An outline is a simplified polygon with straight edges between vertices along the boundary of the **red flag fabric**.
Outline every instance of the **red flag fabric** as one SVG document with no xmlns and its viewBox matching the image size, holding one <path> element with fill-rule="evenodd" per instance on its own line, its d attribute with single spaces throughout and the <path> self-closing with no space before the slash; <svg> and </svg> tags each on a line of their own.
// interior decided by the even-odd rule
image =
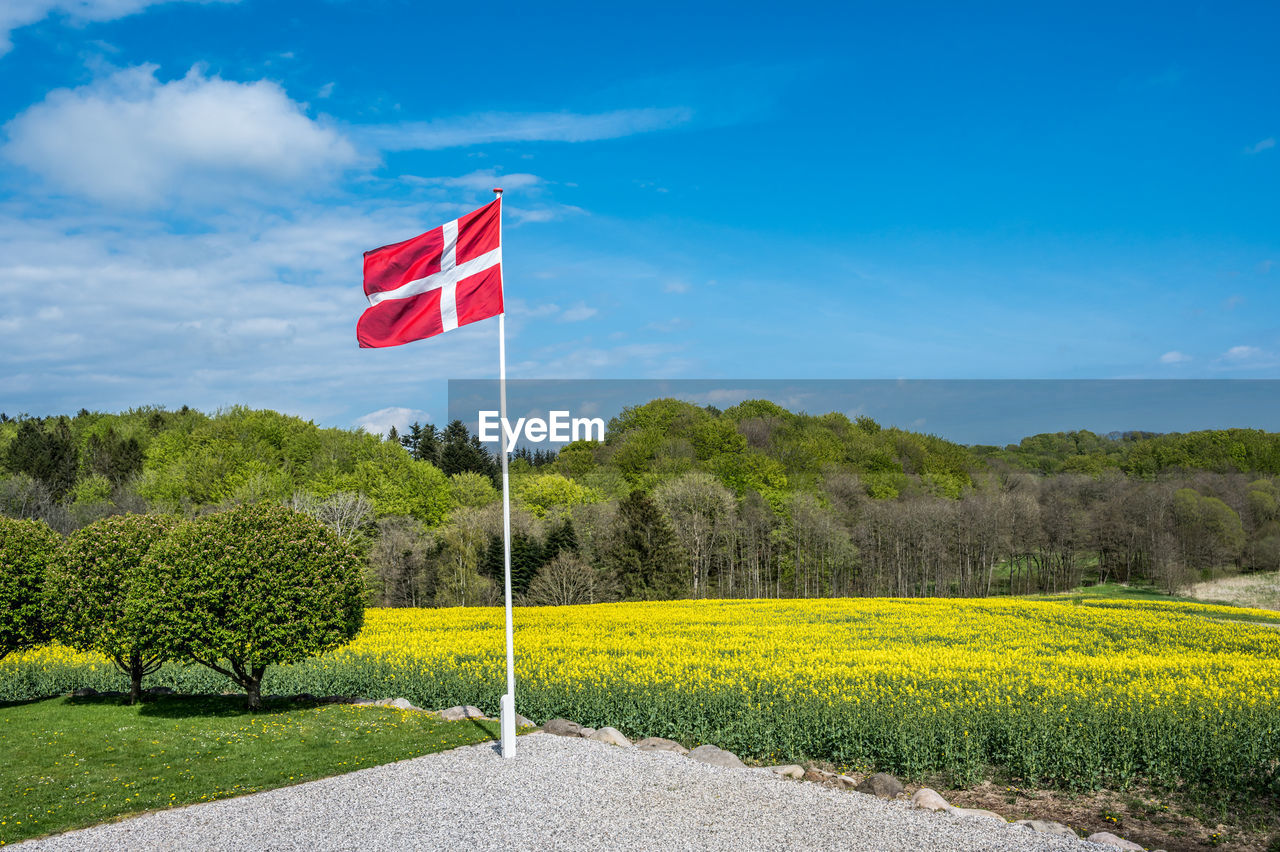
<svg viewBox="0 0 1280 852">
<path fill-rule="evenodd" d="M 414 238 L 364 253 L 364 290 L 371 304 L 357 322 L 357 338 L 361 348 L 392 347 L 439 334 L 467 324 L 492 317 L 503 312 L 500 234 L 501 198 L 483 207 Z"/>
</svg>

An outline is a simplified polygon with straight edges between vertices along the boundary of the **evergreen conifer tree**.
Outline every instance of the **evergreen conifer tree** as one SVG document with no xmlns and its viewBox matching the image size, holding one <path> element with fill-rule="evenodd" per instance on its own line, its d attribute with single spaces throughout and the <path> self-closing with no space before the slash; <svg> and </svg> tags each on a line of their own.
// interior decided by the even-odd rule
<svg viewBox="0 0 1280 852">
<path fill-rule="evenodd" d="M 655 502 L 644 491 L 636 490 L 620 501 L 614 528 L 613 543 L 606 555 L 607 562 L 621 583 L 628 599 L 646 600 L 679 598 L 687 593 L 683 555 L 671 526 Z"/>
</svg>

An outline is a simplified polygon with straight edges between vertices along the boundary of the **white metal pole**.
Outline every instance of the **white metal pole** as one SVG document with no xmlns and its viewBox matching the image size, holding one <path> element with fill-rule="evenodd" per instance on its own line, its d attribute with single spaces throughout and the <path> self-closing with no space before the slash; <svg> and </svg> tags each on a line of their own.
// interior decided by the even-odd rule
<svg viewBox="0 0 1280 852">
<path fill-rule="evenodd" d="M 504 274 L 504 311 L 498 315 L 499 359 L 500 422 L 503 426 L 500 430 L 499 450 L 501 462 L 503 494 L 504 571 L 505 599 L 506 675 L 507 690 L 501 701 L 501 754 L 503 758 L 514 758 L 516 745 L 515 704 L 511 563 L 510 499 L 509 466 L 505 425 L 507 421 L 505 336 L 505 278 Z M 501 210 L 499 206 L 499 244 L 501 247 Z M 502 189 L 498 188 L 493 191 L 500 201 L 502 195 Z"/>
</svg>

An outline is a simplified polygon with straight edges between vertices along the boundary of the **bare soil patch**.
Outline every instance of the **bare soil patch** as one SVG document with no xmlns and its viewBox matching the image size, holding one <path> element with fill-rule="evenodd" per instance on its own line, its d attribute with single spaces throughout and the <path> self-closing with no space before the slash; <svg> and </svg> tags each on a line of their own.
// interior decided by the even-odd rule
<svg viewBox="0 0 1280 852">
<path fill-rule="evenodd" d="M 1208 804 L 1203 794 L 1179 793 L 1137 784 L 1123 791 L 1107 790 L 1083 792 L 1030 788 L 988 780 L 969 788 L 956 788 L 939 781 L 905 784 L 905 790 L 898 798 L 907 800 L 923 786 L 937 790 L 952 806 L 990 810 L 1010 821 L 1037 819 L 1058 822 L 1072 827 L 1084 838 L 1096 832 L 1107 831 L 1150 849 L 1171 852 L 1201 852 L 1212 848 L 1228 852 L 1280 852 L 1280 797 L 1261 797 L 1229 804 Z M 820 762 L 807 764 L 862 782 L 869 774 Z M 832 781 L 827 786 L 841 786 Z"/>
<path fill-rule="evenodd" d="M 1162 849 L 1172 852 L 1199 852 L 1208 848 L 1237 852 L 1258 852 L 1280 847 L 1280 802 L 1261 800 L 1246 806 L 1212 808 L 1188 797 L 1138 786 L 1122 791 L 1105 790 L 1079 793 L 1005 786 L 989 781 L 968 790 L 938 789 L 949 802 L 957 806 L 983 808 L 999 813 L 1011 821 L 1025 819 L 1053 820 L 1070 826 L 1085 836 L 1100 831 L 1108 831 L 1153 850 Z"/>
</svg>

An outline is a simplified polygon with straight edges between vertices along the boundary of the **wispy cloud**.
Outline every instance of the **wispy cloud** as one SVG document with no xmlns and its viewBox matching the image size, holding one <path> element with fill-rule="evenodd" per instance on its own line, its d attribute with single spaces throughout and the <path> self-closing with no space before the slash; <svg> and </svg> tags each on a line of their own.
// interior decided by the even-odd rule
<svg viewBox="0 0 1280 852">
<path fill-rule="evenodd" d="M 372 147 L 384 151 L 435 150 L 501 142 L 584 142 L 611 139 L 672 128 L 690 122 L 694 111 L 685 107 L 623 109 L 596 113 L 550 112 L 528 113 L 482 113 L 447 119 L 358 127 L 351 129 L 354 136 Z"/>
<path fill-rule="evenodd" d="M 1244 345 L 1238 345 L 1231 348 L 1224 353 L 1223 357 L 1225 360 L 1237 362 L 1255 360 L 1263 355 L 1263 350 L 1257 347 Z"/>
<path fill-rule="evenodd" d="M 1188 362 L 1192 360 L 1192 356 L 1186 354 L 1175 350 L 1164 353 L 1159 360 L 1162 364 L 1180 364 Z"/>
<path fill-rule="evenodd" d="M 1225 369 L 1260 369 L 1274 367 L 1280 365 L 1280 357 L 1275 353 L 1256 346 L 1248 345 L 1238 345 L 1230 348 L 1222 354 L 1218 360 L 1219 365 Z"/>
<path fill-rule="evenodd" d="M 580 302 L 564 311 L 560 319 L 564 322 L 578 322 L 587 320 L 595 316 L 598 312 L 596 308 L 590 307 Z"/>
<path fill-rule="evenodd" d="M 220 2 L 235 3 L 240 0 L 5 0 L 0 6 L 0 57 L 12 49 L 11 35 L 14 30 L 40 21 L 51 15 L 63 15 L 75 24 L 107 21 L 122 18 L 142 11 L 148 7 L 169 2 L 194 2 L 203 4 Z"/>
<path fill-rule="evenodd" d="M 1259 141 L 1252 145 L 1245 148 L 1244 153 L 1252 155 L 1274 148 L 1276 145 L 1276 139 L 1272 136 Z"/>
<path fill-rule="evenodd" d="M 501 173 L 496 169 L 488 169 L 474 171 L 464 175 L 452 177 L 424 177 L 407 175 L 402 178 L 405 182 L 426 186 L 436 186 L 452 189 L 463 189 L 473 191 L 484 191 L 500 186 L 505 189 L 525 190 L 542 185 L 546 182 L 537 175 L 526 173 Z"/>
</svg>

